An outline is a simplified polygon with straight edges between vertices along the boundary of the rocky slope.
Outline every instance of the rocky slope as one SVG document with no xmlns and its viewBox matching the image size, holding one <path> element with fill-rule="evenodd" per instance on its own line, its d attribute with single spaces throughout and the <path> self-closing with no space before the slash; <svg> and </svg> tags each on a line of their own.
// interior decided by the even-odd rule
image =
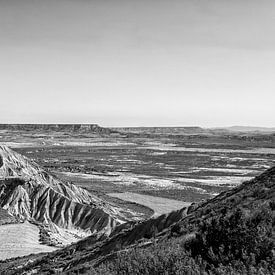
<svg viewBox="0 0 275 275">
<path fill-rule="evenodd" d="M 68 244 L 70 242 L 91 234 L 96 236 L 109 235 L 115 227 L 127 221 L 135 220 L 136 219 L 130 211 L 122 209 L 114 204 L 108 203 L 85 190 L 70 183 L 64 182 L 49 174 L 32 161 L 4 146 L 0 146 L 0 207 L 9 212 L 7 213 L 19 221 L 28 220 L 33 222 L 40 226 L 44 241 L 56 245 Z"/>
<path fill-rule="evenodd" d="M 94 271 L 93 267 L 97 267 L 100 264 L 112 261 L 117 258 L 117 252 L 122 253 L 122 251 L 131 251 L 135 248 L 136 253 L 141 249 L 145 249 L 143 253 L 147 252 L 146 248 L 159 243 L 165 244 L 160 248 L 164 251 L 171 238 L 184 241 L 195 238 L 199 231 L 202 224 L 211 224 L 211 220 L 222 221 L 225 216 L 230 218 L 236 209 L 240 209 L 245 217 L 253 216 L 259 208 L 266 207 L 274 212 L 275 194 L 275 166 L 250 181 L 246 182 L 231 190 L 222 193 L 214 198 L 202 203 L 192 205 L 187 209 L 183 209 L 179 211 L 153 219 L 136 224 L 130 224 L 118 227 L 107 239 L 97 240 L 91 237 L 89 237 L 77 243 L 58 251 L 49 254 L 45 257 L 40 257 L 31 263 L 23 265 L 19 269 L 16 261 L 6 263 L 6 267 L 13 267 L 11 274 L 21 274 L 25 272 L 32 272 L 42 274 L 49 274 L 46 272 L 62 272 L 70 274 L 74 273 L 78 274 L 82 272 L 85 273 Z M 172 244 L 176 249 L 178 246 L 178 242 Z M 268 235 L 269 240 L 272 240 L 272 235 Z M 257 224 L 258 218 L 253 221 Z M 274 237 L 274 227 L 273 229 L 273 239 Z M 264 234 L 265 230 L 260 233 Z"/>
</svg>

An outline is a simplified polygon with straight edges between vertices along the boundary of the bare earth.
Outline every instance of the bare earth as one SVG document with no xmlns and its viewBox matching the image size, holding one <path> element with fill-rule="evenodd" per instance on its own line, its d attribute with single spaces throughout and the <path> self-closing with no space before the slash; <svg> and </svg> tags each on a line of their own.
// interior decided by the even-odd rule
<svg viewBox="0 0 275 275">
<path fill-rule="evenodd" d="M 34 225 L 28 222 L 17 224 L 12 224 L 2 225 L 0 228 L 0 260 L 27 255 L 32 253 L 49 252 L 55 250 L 55 248 L 45 245 L 39 244 L 39 229 Z"/>
<path fill-rule="evenodd" d="M 165 198 L 139 194 L 130 192 L 126 192 L 122 193 L 110 193 L 107 195 L 114 197 L 127 201 L 133 202 L 144 205 L 150 208 L 155 212 L 153 216 L 155 217 L 164 214 L 168 213 L 172 211 L 178 210 L 182 208 L 187 207 L 191 204 L 190 202 L 186 202 L 170 199 Z"/>
</svg>

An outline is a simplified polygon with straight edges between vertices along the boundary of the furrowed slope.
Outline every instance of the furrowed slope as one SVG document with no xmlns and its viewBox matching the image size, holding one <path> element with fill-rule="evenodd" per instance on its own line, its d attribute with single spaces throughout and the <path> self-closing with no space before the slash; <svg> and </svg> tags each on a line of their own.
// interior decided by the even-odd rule
<svg viewBox="0 0 275 275">
<path fill-rule="evenodd" d="M 36 223 L 40 226 L 43 233 L 44 240 L 52 244 L 57 245 L 68 244 L 74 237 L 79 238 L 92 234 L 101 235 L 109 235 L 116 226 L 126 221 L 135 219 L 132 213 L 119 207 L 114 204 L 110 204 L 99 198 L 90 194 L 89 192 L 70 183 L 64 183 L 46 172 L 35 163 L 4 146 L 0 146 L 1 165 L 0 170 L 0 206 L 14 217 L 22 221 L 29 220 Z"/>
<path fill-rule="evenodd" d="M 206 202 L 191 206 L 187 209 L 166 215 L 130 226 L 117 228 L 110 237 L 99 242 L 89 237 L 82 241 L 62 250 L 51 253 L 41 259 L 39 259 L 21 269 L 14 268 L 14 274 L 21 272 L 37 272 L 41 274 L 46 270 L 48 272 L 81 273 L 94 272 L 93 268 L 103 263 L 107 263 L 116 259 L 118 253 L 133 251 L 138 251 L 144 249 L 145 254 L 147 247 L 163 242 L 164 246 L 162 254 L 166 251 L 170 239 L 174 238 L 178 240 L 194 239 L 201 229 L 201 225 L 211 223 L 212 220 L 222 221 L 224 216 L 234 216 L 235 209 L 241 209 L 244 213 L 245 217 L 253 216 L 258 210 L 266 206 L 269 210 L 274 205 L 275 195 L 275 166 L 250 181 L 246 182 L 231 190 L 222 193 L 216 197 Z M 178 243 L 170 243 L 178 248 Z M 270 228 L 274 233 L 274 228 Z M 257 218 L 255 226 L 257 227 Z M 227 236 L 225 235 L 221 240 Z"/>
</svg>

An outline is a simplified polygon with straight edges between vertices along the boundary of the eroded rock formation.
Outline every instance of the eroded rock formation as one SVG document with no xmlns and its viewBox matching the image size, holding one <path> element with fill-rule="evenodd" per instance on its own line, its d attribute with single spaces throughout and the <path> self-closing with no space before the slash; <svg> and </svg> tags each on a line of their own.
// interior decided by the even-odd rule
<svg viewBox="0 0 275 275">
<path fill-rule="evenodd" d="M 115 227 L 127 221 L 135 219 L 131 212 L 123 209 L 114 204 L 105 201 L 93 195 L 84 189 L 78 187 L 71 183 L 63 182 L 51 175 L 41 168 L 34 162 L 17 153 L 5 146 L 0 146 L 0 154 L 2 162 L 2 166 L 0 166 L 0 207 L 6 210 L 13 216 L 22 221 L 27 220 L 34 222 L 40 226 L 44 236 L 46 236 L 47 241 L 53 244 L 66 244 L 78 239 L 92 234 L 97 235 L 109 235 Z"/>
</svg>

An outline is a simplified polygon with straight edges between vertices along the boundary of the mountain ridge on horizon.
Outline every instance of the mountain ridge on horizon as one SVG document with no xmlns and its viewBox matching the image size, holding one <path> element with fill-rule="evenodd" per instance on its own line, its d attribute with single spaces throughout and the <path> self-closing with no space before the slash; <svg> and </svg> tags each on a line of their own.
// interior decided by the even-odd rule
<svg viewBox="0 0 275 275">
<path fill-rule="evenodd" d="M 161 128 L 179 128 L 177 129 L 183 128 L 190 129 L 215 130 L 224 130 L 224 129 L 232 131 L 240 132 L 253 131 L 266 132 L 275 131 L 275 127 L 261 126 L 240 125 L 224 126 L 214 126 L 208 127 L 210 126 L 194 125 L 176 125 L 158 126 L 159 125 L 144 126 L 102 126 L 98 123 L 0 123 L 0 130 L 10 129 L 11 130 L 30 130 L 38 128 L 50 130 L 69 130 L 70 128 L 76 130 L 93 130 L 93 131 L 101 129 L 128 129 L 126 128 L 132 129 Z"/>
</svg>

